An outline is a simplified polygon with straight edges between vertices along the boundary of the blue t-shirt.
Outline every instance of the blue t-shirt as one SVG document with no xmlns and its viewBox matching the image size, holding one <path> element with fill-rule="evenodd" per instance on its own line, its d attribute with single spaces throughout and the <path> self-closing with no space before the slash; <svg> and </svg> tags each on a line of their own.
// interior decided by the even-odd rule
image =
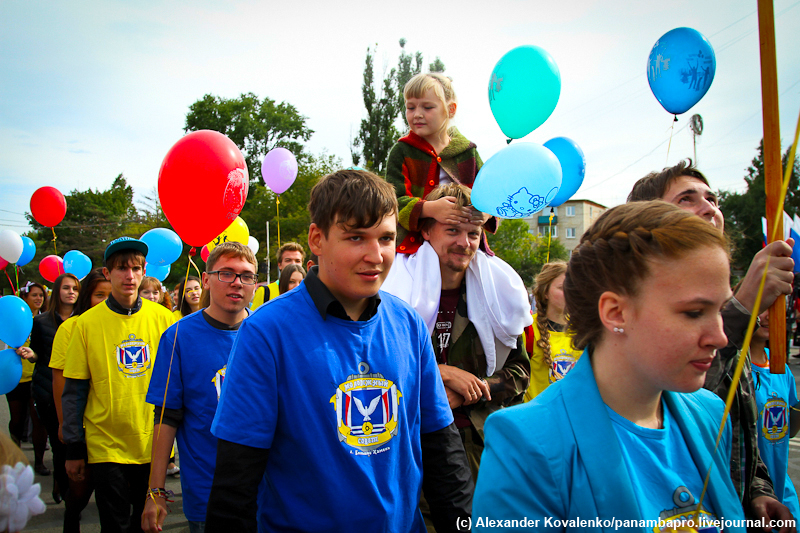
<svg viewBox="0 0 800 533">
<path fill-rule="evenodd" d="M 181 483 L 184 513 L 188 520 L 204 522 L 216 461 L 217 438 L 211 433 L 211 426 L 217 406 L 220 392 L 225 376 L 227 359 L 238 331 L 217 329 L 208 323 L 201 312 L 196 312 L 173 324 L 162 336 L 146 399 L 148 403 L 170 409 L 184 409 L 183 419 L 177 431 L 177 439 L 181 465 Z M 172 364 L 166 401 L 164 397 L 171 356 Z M 173 342 L 178 330 L 177 344 L 173 355 Z"/>
<path fill-rule="evenodd" d="M 259 308 L 241 327 L 229 359 L 226 381 L 211 431 L 219 438 L 253 447 L 270 449 L 266 472 L 266 489 L 259 502 L 259 526 L 271 531 L 356 531 L 425 532 L 425 527 L 418 509 L 422 471 L 420 435 L 444 428 L 454 422 L 434 356 L 427 327 L 413 309 L 394 296 L 381 292 L 377 314 L 367 321 L 346 321 L 329 315 L 323 320 L 303 283 L 297 288 Z"/>
<path fill-rule="evenodd" d="M 788 473 L 788 465 L 790 430 L 789 426 L 790 408 L 796 406 L 798 402 L 795 380 L 787 364 L 785 374 L 772 374 L 768 367 L 762 367 L 753 363 L 752 367 L 758 413 L 758 445 L 761 456 L 769 471 L 776 496 L 786 505 L 795 517 L 800 517 L 800 506 L 797 493 Z"/>
<path fill-rule="evenodd" d="M 641 427 L 624 418 L 606 406 L 619 442 L 635 493 L 639 495 L 638 504 L 643 519 L 676 523 L 695 518 L 699 498 L 703 487 L 705 472 L 700 472 L 693 459 L 678 425 L 662 399 L 664 418 L 663 429 L 656 429 Z M 700 532 L 718 532 L 718 528 L 708 525 L 718 519 L 707 497 L 703 502 L 701 513 L 708 524 L 696 529 Z"/>
</svg>

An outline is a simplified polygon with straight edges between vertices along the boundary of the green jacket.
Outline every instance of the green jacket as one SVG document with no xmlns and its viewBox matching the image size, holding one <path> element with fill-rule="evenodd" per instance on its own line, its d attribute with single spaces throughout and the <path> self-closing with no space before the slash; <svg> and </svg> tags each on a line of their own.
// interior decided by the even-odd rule
<svg viewBox="0 0 800 533">
<path fill-rule="evenodd" d="M 477 330 L 468 318 L 467 307 L 466 284 L 462 283 L 460 297 L 452 327 L 448 355 L 448 364 L 471 373 L 479 378 L 486 380 L 489 385 L 492 400 L 488 402 L 482 399 L 478 403 L 468 406 L 460 407 L 455 410 L 463 412 L 470 420 L 482 438 L 484 423 L 488 415 L 504 407 L 522 403 L 523 396 L 528 387 L 530 376 L 530 361 L 520 336 L 517 341 L 517 345 L 509 354 L 502 368 L 498 368 L 491 377 L 486 377 L 486 357 Z M 432 341 L 438 364 L 442 364 L 440 344 L 437 336 L 434 331 Z"/>
<path fill-rule="evenodd" d="M 440 168 L 444 169 L 453 181 L 471 188 L 479 170 L 483 164 L 475 145 L 463 136 L 454 126 L 449 130 L 450 142 L 438 155 L 428 142 L 412 132 L 398 141 L 390 151 L 387 163 L 386 178 L 395 188 L 399 203 L 397 251 L 403 253 L 415 253 L 422 243 L 422 239 L 419 233 L 419 223 L 424 197 L 439 185 Z"/>
</svg>

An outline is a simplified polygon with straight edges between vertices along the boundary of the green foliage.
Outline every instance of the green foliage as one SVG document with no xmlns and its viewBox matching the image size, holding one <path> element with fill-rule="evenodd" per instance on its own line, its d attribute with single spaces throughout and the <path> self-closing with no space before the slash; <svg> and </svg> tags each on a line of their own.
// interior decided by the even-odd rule
<svg viewBox="0 0 800 533">
<path fill-rule="evenodd" d="M 431 72 L 442 72 L 442 74 L 445 70 L 445 66 L 441 59 L 437 56 L 434 62 L 430 63 L 429 66 L 428 71 Z"/>
<path fill-rule="evenodd" d="M 417 51 L 413 55 L 405 51 L 406 39 L 400 39 L 399 43 L 401 48 L 397 68 L 392 68 L 383 78 L 377 91 L 374 69 L 374 56 L 377 51 L 377 46 L 373 49 L 367 48 L 362 87 L 362 92 L 367 118 L 362 119 L 358 134 L 352 142 L 351 153 L 353 164 L 362 166 L 383 176 L 388 152 L 400 136 L 400 131 L 397 127 L 398 120 L 404 123 L 405 104 L 403 94 L 403 88 L 410 79 L 421 72 L 423 60 L 422 52 Z M 431 70 L 444 71 L 444 65 L 437 56 L 435 63 L 431 63 Z"/>
<path fill-rule="evenodd" d="M 495 234 L 486 234 L 490 246 L 496 255 L 508 263 L 520 276 L 527 285 L 532 285 L 535 277 L 547 261 L 548 249 L 548 243 L 545 237 L 530 235 L 528 224 L 522 220 L 503 220 Z M 549 246 L 549 260 L 568 259 L 569 253 L 558 239 L 552 239 Z"/>
<path fill-rule="evenodd" d="M 293 240 L 304 246 L 308 255 L 307 239 L 310 220 L 307 208 L 311 189 L 322 177 L 342 168 L 341 160 L 331 155 L 313 156 L 305 153 L 298 162 L 298 175 L 294 183 L 287 191 L 280 195 L 279 217 L 280 227 L 280 241 L 282 245 Z M 275 257 L 278 247 L 278 220 L 276 216 L 276 195 L 263 185 L 258 184 L 251 187 L 251 193 L 240 216 L 248 225 L 250 234 L 259 241 L 258 259 L 264 262 L 267 254 L 266 237 L 266 222 L 270 222 L 269 233 L 270 279 L 274 281 L 277 275 Z M 266 279 L 266 273 L 261 273 L 261 278 Z"/>
<path fill-rule="evenodd" d="M 186 118 L 185 132 L 208 129 L 220 132 L 229 137 L 240 149 L 245 157 L 251 181 L 263 184 L 263 179 L 260 172 L 262 160 L 266 153 L 276 147 L 287 148 L 300 158 L 303 148 L 301 141 L 308 141 L 314 132 L 304 124 L 308 118 L 301 115 L 293 105 L 283 102 L 278 104 L 273 100 L 265 97 L 262 102 L 254 93 L 245 93 L 238 98 L 228 99 L 207 94 L 201 99 L 192 104 Z"/>
<path fill-rule="evenodd" d="M 763 141 L 759 143 L 757 155 L 753 159 L 744 179 L 747 184 L 747 191 L 743 193 L 728 192 L 724 191 L 719 192 L 719 206 L 725 218 L 725 229 L 731 240 L 733 247 L 733 256 L 732 267 L 746 270 L 754 256 L 762 247 L 763 238 L 761 218 L 766 216 L 766 201 L 763 156 Z M 798 186 L 800 175 L 800 164 L 795 160 L 785 202 L 784 210 L 791 216 L 800 213 L 800 192 Z M 789 152 L 788 148 L 782 159 L 782 172 L 785 172 Z"/>
<path fill-rule="evenodd" d="M 58 253 L 62 257 L 67 251 L 78 250 L 89 256 L 94 267 L 102 266 L 102 259 L 105 248 L 111 240 L 124 235 L 140 237 L 141 221 L 133 202 L 133 190 L 121 173 L 113 182 L 109 190 L 89 189 L 82 191 L 74 190 L 65 196 L 67 207 L 65 218 L 55 229 L 57 238 L 55 242 Z M 27 218 L 34 230 L 25 234 L 36 242 L 37 251 L 33 260 L 22 269 L 26 279 L 31 279 L 43 282 L 38 270 L 38 264 L 44 257 L 55 253 L 53 242 L 53 230 L 36 222 L 31 214 L 25 213 Z"/>
</svg>

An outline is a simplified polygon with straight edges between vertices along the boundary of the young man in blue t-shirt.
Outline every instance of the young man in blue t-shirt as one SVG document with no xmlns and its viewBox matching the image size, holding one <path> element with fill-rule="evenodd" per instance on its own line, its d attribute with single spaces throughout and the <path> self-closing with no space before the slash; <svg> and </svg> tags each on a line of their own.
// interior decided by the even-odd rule
<svg viewBox="0 0 800 533">
<path fill-rule="evenodd" d="M 155 406 L 155 420 L 150 477 L 150 488 L 142 517 L 142 530 L 151 533 L 160 531 L 167 513 L 165 482 L 167 464 L 176 434 L 181 461 L 181 483 L 184 513 L 189 522 L 190 533 L 202 533 L 216 457 L 216 439 L 210 431 L 226 371 L 227 360 L 238 329 L 249 313 L 248 307 L 255 291 L 257 261 L 250 248 L 237 242 L 227 242 L 219 245 L 209 255 L 203 275 L 203 310 L 187 317 L 171 327 L 162 335 L 159 348 L 160 357 L 156 360 L 146 400 Z"/>
<path fill-rule="evenodd" d="M 372 173 L 345 169 L 323 178 L 311 191 L 309 248 L 320 259 L 301 285 L 258 309 L 242 326 L 231 351 L 225 384 L 211 431 L 219 438 L 216 469 L 208 507 L 207 532 L 256 531 L 256 487 L 266 471 L 266 488 L 258 503 L 258 530 L 266 531 L 368 531 L 425 532 L 418 504 L 423 484 L 437 530 L 448 531 L 470 516 L 473 485 L 463 446 L 455 426 L 424 322 L 406 303 L 379 290 L 394 260 L 397 204 L 394 188 Z"/>
</svg>

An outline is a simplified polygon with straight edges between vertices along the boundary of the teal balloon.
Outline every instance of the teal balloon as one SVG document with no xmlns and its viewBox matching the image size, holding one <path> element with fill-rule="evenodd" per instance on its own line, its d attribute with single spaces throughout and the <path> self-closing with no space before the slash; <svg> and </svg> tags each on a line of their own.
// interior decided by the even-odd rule
<svg viewBox="0 0 800 533">
<path fill-rule="evenodd" d="M 16 263 L 17 266 L 24 266 L 30 262 L 34 258 L 36 251 L 36 246 L 34 242 L 29 238 L 23 235 L 21 238 L 23 242 L 23 251 Z"/>
<path fill-rule="evenodd" d="M 154 277 L 162 282 L 166 279 L 169 274 L 171 269 L 171 265 L 152 265 L 147 263 L 145 268 L 147 277 L 148 276 Z"/>
<path fill-rule="evenodd" d="M 472 205 L 481 212 L 507 219 L 525 218 L 542 209 L 557 196 L 562 180 L 562 173 L 560 164 L 553 152 L 542 146 L 532 143 L 517 143 L 508 146 L 495 154 L 485 163 L 479 172 L 474 183 L 471 195 Z"/>
<path fill-rule="evenodd" d="M 684 113 L 701 100 L 710 87 L 715 75 L 716 63 L 714 50 L 706 37 L 692 28 L 680 27 L 667 32 L 655 43 L 649 55 L 647 71 L 648 81 L 654 95 L 665 110 L 676 115 Z"/>
<path fill-rule="evenodd" d="M 554 60 L 547 51 L 537 46 L 525 45 L 513 49 L 504 55 L 494 67 L 489 83 L 488 92 L 490 107 L 495 119 L 503 132 L 509 139 L 518 139 L 524 137 L 544 123 L 554 110 L 559 99 L 561 88 L 560 72 Z"/>
<path fill-rule="evenodd" d="M 156 228 L 146 232 L 140 239 L 148 245 L 148 253 L 146 257 L 146 262 L 154 266 L 162 266 L 169 265 L 176 261 L 180 256 L 183 249 L 183 245 L 179 236 L 172 230 L 165 228 Z"/>
<path fill-rule="evenodd" d="M 32 329 L 33 319 L 32 313 L 30 308 L 25 301 L 16 296 L 5 296 L 0 299 L 0 339 L 10 347 L 17 348 L 22 347 L 30 335 Z"/>
<path fill-rule="evenodd" d="M 6 394 L 14 389 L 18 385 L 22 375 L 22 364 L 21 359 L 12 348 L 0 351 L 0 394 Z"/>
<path fill-rule="evenodd" d="M 564 137 L 556 137 L 544 143 L 544 147 L 552 151 L 559 161 L 562 171 L 562 181 L 560 190 L 556 196 L 548 205 L 552 207 L 559 206 L 571 198 L 580 187 L 585 177 L 585 157 L 583 152 L 579 146 L 571 139 Z"/>
<path fill-rule="evenodd" d="M 92 264 L 91 260 L 88 256 L 77 250 L 70 250 L 63 256 L 63 268 L 65 273 L 69 273 L 75 275 L 79 280 L 82 279 L 92 271 Z"/>
</svg>

